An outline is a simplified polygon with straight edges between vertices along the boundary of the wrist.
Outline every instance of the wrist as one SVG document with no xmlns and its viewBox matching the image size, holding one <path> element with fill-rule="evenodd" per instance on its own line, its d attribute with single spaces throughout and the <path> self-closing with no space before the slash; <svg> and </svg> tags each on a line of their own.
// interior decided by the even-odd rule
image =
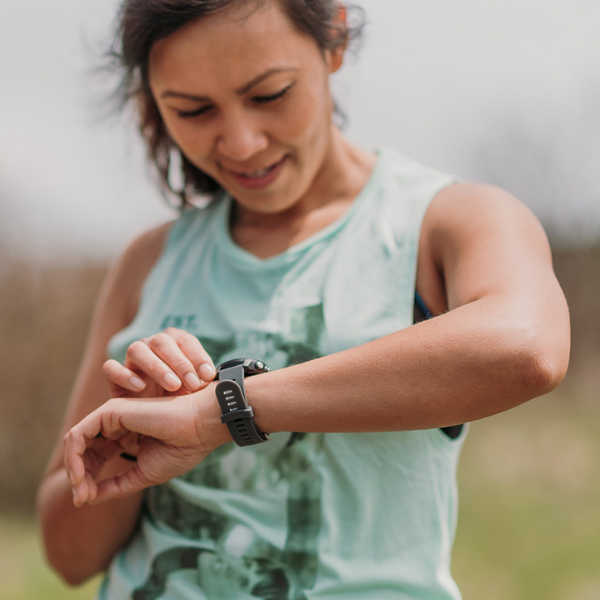
<svg viewBox="0 0 600 600">
<path fill-rule="evenodd" d="M 221 422 L 221 412 L 215 391 L 218 382 L 211 382 L 206 388 L 192 394 L 194 405 L 196 426 L 198 437 L 202 444 L 206 444 L 208 451 L 213 451 L 222 445 L 232 441 L 232 437 L 226 425 Z"/>
</svg>

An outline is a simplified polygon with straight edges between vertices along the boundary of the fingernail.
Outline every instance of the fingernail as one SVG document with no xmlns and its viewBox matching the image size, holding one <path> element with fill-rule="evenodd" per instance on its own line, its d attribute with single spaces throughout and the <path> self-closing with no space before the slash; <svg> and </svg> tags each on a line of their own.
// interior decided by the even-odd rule
<svg viewBox="0 0 600 600">
<path fill-rule="evenodd" d="M 200 387 L 201 383 L 200 378 L 199 380 L 198 376 L 193 373 L 189 373 L 184 377 L 187 387 L 192 390 L 196 390 Z"/>
<path fill-rule="evenodd" d="M 164 377 L 164 380 L 168 386 L 168 387 L 173 388 L 177 388 L 181 386 L 181 382 L 180 379 L 171 373 L 167 373 Z"/>
<path fill-rule="evenodd" d="M 208 363 L 203 363 L 199 369 L 200 374 L 203 380 L 208 381 L 212 380 L 216 376 L 216 371 L 214 367 Z"/>
<path fill-rule="evenodd" d="M 74 504 L 77 506 L 79 506 L 79 494 L 77 490 L 73 490 L 73 494 Z"/>
<path fill-rule="evenodd" d="M 71 469 L 65 469 L 65 472 L 69 481 L 69 484 L 72 488 L 73 486 L 73 474 L 71 471 Z"/>
<path fill-rule="evenodd" d="M 133 388 L 137 391 L 139 391 L 143 390 L 146 386 L 144 382 L 140 378 L 136 376 L 132 376 L 129 381 L 129 382 Z"/>
</svg>

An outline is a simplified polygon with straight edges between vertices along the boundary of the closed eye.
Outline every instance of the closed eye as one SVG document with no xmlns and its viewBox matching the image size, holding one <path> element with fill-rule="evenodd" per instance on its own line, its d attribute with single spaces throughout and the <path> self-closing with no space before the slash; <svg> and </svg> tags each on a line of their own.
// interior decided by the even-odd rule
<svg viewBox="0 0 600 600">
<path fill-rule="evenodd" d="M 257 96 L 252 99 L 255 104 L 264 104 L 276 101 L 287 94 L 295 84 L 295 81 L 276 93 L 268 96 Z M 191 111 L 176 110 L 178 116 L 185 119 L 190 118 L 197 117 L 205 114 L 214 107 L 211 105 L 206 105 Z"/>
<path fill-rule="evenodd" d="M 198 116 L 204 114 L 212 108 L 210 105 L 191 111 L 187 111 L 177 110 L 178 116 L 182 118 L 190 118 Z"/>
<path fill-rule="evenodd" d="M 253 98 L 254 102 L 259 104 L 272 102 L 284 96 L 294 85 L 294 83 L 287 86 L 282 90 L 272 95 L 268 96 L 258 96 Z"/>
</svg>

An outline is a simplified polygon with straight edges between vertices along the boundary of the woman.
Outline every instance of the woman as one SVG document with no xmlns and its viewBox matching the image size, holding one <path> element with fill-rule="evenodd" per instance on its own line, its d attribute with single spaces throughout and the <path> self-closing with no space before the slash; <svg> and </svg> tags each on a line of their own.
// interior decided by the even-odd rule
<svg viewBox="0 0 600 600">
<path fill-rule="evenodd" d="M 191 191 L 212 196 L 207 208 L 184 207 L 179 219 L 137 238 L 111 272 L 100 299 L 61 439 L 51 460 L 39 493 L 39 512 L 49 560 L 68 582 L 77 583 L 104 569 L 107 573 L 99 598 L 282 598 L 460 598 L 448 566 L 456 518 L 455 469 L 466 423 L 508 409 L 553 389 L 565 375 L 569 350 L 568 308 L 553 273 L 547 239 L 535 218 L 508 193 L 486 185 L 460 183 L 386 149 L 374 154 L 350 144 L 333 124 L 329 76 L 340 68 L 349 38 L 345 9 L 330 0 L 212 0 L 126 0 L 121 17 L 120 41 L 126 74 L 125 91 L 139 102 L 144 137 L 167 185 L 170 157 L 180 152 L 184 182 L 182 199 Z M 415 289 L 435 318 L 412 326 Z"/>
</svg>

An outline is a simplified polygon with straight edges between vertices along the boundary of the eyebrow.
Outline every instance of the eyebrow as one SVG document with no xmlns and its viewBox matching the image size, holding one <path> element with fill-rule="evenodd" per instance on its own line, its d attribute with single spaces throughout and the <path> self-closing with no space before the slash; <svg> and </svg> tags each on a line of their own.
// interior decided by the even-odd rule
<svg viewBox="0 0 600 600">
<path fill-rule="evenodd" d="M 254 87 L 275 74 L 290 72 L 294 72 L 298 70 L 297 68 L 289 67 L 277 67 L 268 70 L 253 79 L 236 90 L 236 95 L 242 95 L 248 92 Z M 168 90 L 160 94 L 162 99 L 172 97 L 186 99 L 198 102 L 211 102 L 210 98 L 202 96 L 199 96 Z"/>
</svg>

